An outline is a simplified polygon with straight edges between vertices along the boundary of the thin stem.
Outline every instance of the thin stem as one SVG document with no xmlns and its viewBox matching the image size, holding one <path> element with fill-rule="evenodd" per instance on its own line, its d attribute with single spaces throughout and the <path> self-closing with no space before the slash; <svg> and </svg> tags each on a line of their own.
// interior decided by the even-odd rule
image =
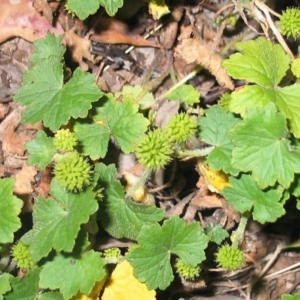
<svg viewBox="0 0 300 300">
<path fill-rule="evenodd" d="M 193 157 L 203 157 L 208 155 L 215 147 L 214 146 L 210 146 L 201 149 L 189 150 L 183 150 L 178 153 L 180 157 L 186 156 Z"/>
<path fill-rule="evenodd" d="M 125 196 L 126 197 L 130 197 L 136 192 L 139 187 L 144 186 L 146 182 L 150 176 L 152 172 L 152 170 L 150 169 L 145 169 L 145 170 L 142 175 L 139 179 L 127 192 Z"/>
<path fill-rule="evenodd" d="M 240 222 L 237 229 L 234 233 L 234 238 L 232 242 L 232 246 L 234 247 L 238 247 L 240 242 L 243 238 L 245 230 L 249 217 L 248 215 L 244 214 L 241 217 Z"/>
<path fill-rule="evenodd" d="M 161 96 L 161 99 L 166 98 L 169 94 L 182 85 L 195 76 L 199 71 L 203 69 L 201 66 L 197 66 L 194 70 L 185 77 L 178 82 L 173 86 L 165 93 Z"/>
</svg>

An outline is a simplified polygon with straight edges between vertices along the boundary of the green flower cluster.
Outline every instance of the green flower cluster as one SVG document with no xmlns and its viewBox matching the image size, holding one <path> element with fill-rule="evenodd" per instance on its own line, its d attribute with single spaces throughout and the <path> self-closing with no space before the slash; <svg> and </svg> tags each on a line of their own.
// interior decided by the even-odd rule
<svg viewBox="0 0 300 300">
<path fill-rule="evenodd" d="M 196 133 L 197 127 L 197 123 L 196 119 L 191 117 L 186 114 L 182 113 L 180 113 L 173 117 L 170 121 L 166 129 L 168 132 L 171 138 L 176 142 L 183 142 L 187 141 L 189 137 Z"/>
<path fill-rule="evenodd" d="M 62 155 L 58 155 L 56 159 L 56 163 L 54 167 L 54 173 L 58 182 L 59 182 L 61 186 L 65 187 L 67 190 L 77 192 L 75 191 L 80 191 L 86 186 L 90 184 L 91 176 L 91 167 L 87 161 L 81 156 L 77 152 L 73 151 L 74 152 L 68 152 Z"/>
<path fill-rule="evenodd" d="M 103 253 L 104 257 L 108 258 L 115 257 L 119 257 L 121 254 L 121 252 L 119 248 L 113 247 L 111 248 L 105 249 Z"/>
<path fill-rule="evenodd" d="M 237 270 L 241 268 L 245 260 L 244 259 L 244 255 L 242 251 L 236 247 L 225 244 L 219 248 L 217 253 L 216 256 L 216 261 L 218 264 L 218 266 L 228 271 L 233 271 Z"/>
<path fill-rule="evenodd" d="M 222 95 L 219 100 L 219 105 L 225 109 L 227 111 L 229 111 L 229 106 L 231 99 L 231 94 L 227 92 L 227 93 L 222 94 Z"/>
<path fill-rule="evenodd" d="M 288 8 L 282 15 L 280 18 L 279 25 L 282 31 L 283 35 L 287 36 L 288 37 L 296 38 L 300 36 L 300 10 L 296 8 Z"/>
<path fill-rule="evenodd" d="M 182 143 L 187 141 L 189 137 L 196 133 L 197 125 L 196 119 L 192 118 L 186 114 L 178 114 L 172 118 L 166 128 L 159 128 L 151 131 L 141 139 L 136 148 L 135 154 L 140 163 L 149 169 L 157 169 L 166 166 L 171 160 L 174 153 L 174 147 L 176 143 Z"/>
<path fill-rule="evenodd" d="M 24 270 L 28 270 L 32 268 L 35 264 L 30 253 L 29 248 L 29 247 L 20 241 L 15 245 L 13 246 L 12 250 L 12 254 L 13 260 L 20 269 Z"/>
<path fill-rule="evenodd" d="M 199 265 L 193 266 L 185 264 L 181 259 L 177 259 L 175 266 L 176 270 L 180 277 L 181 277 L 187 280 L 192 280 L 197 276 L 200 274 L 201 269 Z"/>
<path fill-rule="evenodd" d="M 59 151 L 67 152 L 68 151 L 73 151 L 77 143 L 77 139 L 74 133 L 72 131 L 71 133 L 69 129 L 61 129 L 56 132 L 56 133 L 53 140 L 55 148 Z"/>
</svg>

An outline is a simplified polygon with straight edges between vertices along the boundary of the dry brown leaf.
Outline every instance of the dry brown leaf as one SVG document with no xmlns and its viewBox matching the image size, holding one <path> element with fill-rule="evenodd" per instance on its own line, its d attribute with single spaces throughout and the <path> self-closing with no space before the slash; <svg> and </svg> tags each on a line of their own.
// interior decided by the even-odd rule
<svg viewBox="0 0 300 300">
<path fill-rule="evenodd" d="M 213 75 L 214 75 L 219 84 L 227 89 L 234 90 L 234 85 L 232 81 L 222 66 L 222 58 L 218 54 L 214 53 L 207 47 L 203 41 L 193 29 L 189 27 L 180 35 L 178 39 L 180 43 L 175 50 L 175 56 L 184 59 L 188 63 L 196 63 L 206 68 Z"/>
<path fill-rule="evenodd" d="M 91 41 L 85 38 L 79 36 L 76 32 L 76 27 L 71 28 L 73 29 L 68 30 L 65 34 L 64 39 L 66 43 L 70 48 L 72 51 L 72 56 L 74 60 L 74 61 L 78 62 L 79 66 L 85 71 L 89 70 L 88 69 L 88 65 L 84 62 L 84 58 L 92 62 L 94 62 L 94 58 L 92 54 L 90 52 Z"/>
<path fill-rule="evenodd" d="M 36 188 L 35 190 L 37 194 L 44 198 L 48 198 L 50 190 L 50 185 L 52 177 L 51 174 L 51 170 L 48 166 L 44 171 L 41 172 L 41 179 L 39 184 Z"/>
<path fill-rule="evenodd" d="M 14 192 L 17 194 L 29 194 L 33 192 L 32 183 L 35 182 L 34 176 L 38 173 L 37 172 L 36 167 L 32 166 L 28 166 L 27 164 L 24 164 L 21 170 L 15 175 L 16 181 L 14 187 Z"/>
<path fill-rule="evenodd" d="M 33 2 L 30 0 L 21 0 L 17 1 L 11 0 L 0 0 L 0 43 L 1 43 L 12 37 L 17 36 L 29 41 L 32 42 L 38 39 L 45 37 L 48 31 L 50 31 L 56 34 L 61 34 L 64 32 L 58 23 L 56 28 L 50 24 L 45 17 L 36 12 L 33 6 Z"/>
<path fill-rule="evenodd" d="M 152 47 L 161 48 L 161 45 L 147 40 L 141 36 L 137 34 L 130 32 L 126 24 L 120 21 L 113 18 L 102 18 L 98 20 L 99 33 L 98 31 L 93 34 L 89 36 L 92 41 L 99 42 L 109 44 L 127 44 L 136 46 L 147 47 Z"/>
<path fill-rule="evenodd" d="M 53 18 L 52 11 L 51 7 L 47 0 L 33 0 L 33 5 L 36 11 L 42 14 L 47 19 L 50 24 L 53 22 Z"/>
</svg>

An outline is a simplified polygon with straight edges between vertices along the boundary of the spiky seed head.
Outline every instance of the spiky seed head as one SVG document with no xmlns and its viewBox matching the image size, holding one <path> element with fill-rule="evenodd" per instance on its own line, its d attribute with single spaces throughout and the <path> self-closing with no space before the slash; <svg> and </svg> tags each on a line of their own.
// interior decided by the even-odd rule
<svg viewBox="0 0 300 300">
<path fill-rule="evenodd" d="M 288 8 L 283 12 L 281 17 L 280 18 L 279 25 L 283 34 L 284 35 L 288 37 L 296 38 L 300 36 L 300 10 L 296 8 Z"/>
<path fill-rule="evenodd" d="M 73 151 L 77 143 L 77 139 L 74 133 L 72 131 L 71 133 L 69 129 L 61 129 L 56 132 L 56 133 L 53 140 L 55 148 L 59 151 L 67 152 L 68 151 Z"/>
<path fill-rule="evenodd" d="M 169 133 L 170 137 L 176 142 L 184 142 L 188 140 L 188 138 L 195 134 L 197 129 L 197 123 L 196 119 L 184 113 L 181 113 L 176 115 L 172 118 L 168 124 L 167 128 L 165 129 L 169 131 Z"/>
<path fill-rule="evenodd" d="M 19 241 L 13 246 L 12 250 L 11 255 L 12 253 L 13 260 L 20 269 L 24 270 L 28 270 L 34 267 L 35 264 L 32 258 L 31 254 L 29 250 L 29 246 L 26 245 L 20 241 Z"/>
<path fill-rule="evenodd" d="M 69 152 L 65 154 L 58 158 L 56 163 L 54 167 L 54 173 L 58 182 L 64 187 L 68 190 L 73 192 L 80 191 L 86 186 L 90 185 L 91 175 L 91 167 L 87 161 L 75 151 L 73 152 Z"/>
<path fill-rule="evenodd" d="M 175 266 L 176 270 L 180 277 L 181 277 L 187 280 L 192 280 L 200 274 L 201 269 L 199 265 L 193 266 L 185 264 L 181 259 L 177 259 Z"/>
<path fill-rule="evenodd" d="M 173 143 L 170 138 L 167 131 L 163 129 L 157 129 L 150 132 L 141 139 L 137 146 L 135 154 L 139 162 L 144 166 L 149 169 L 157 169 L 163 167 L 169 163 L 172 157 L 173 151 L 172 146 L 173 148 Z"/>
<path fill-rule="evenodd" d="M 243 251 L 242 251 L 236 247 L 225 244 L 219 248 L 216 254 L 216 261 L 218 264 L 218 266 L 228 271 L 234 271 L 242 268 L 242 264 L 243 265 L 245 261 Z"/>
</svg>

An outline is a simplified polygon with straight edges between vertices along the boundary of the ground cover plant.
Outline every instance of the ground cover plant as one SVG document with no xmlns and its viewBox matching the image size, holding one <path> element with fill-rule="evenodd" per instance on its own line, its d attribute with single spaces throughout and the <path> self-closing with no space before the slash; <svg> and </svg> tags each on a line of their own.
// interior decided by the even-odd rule
<svg viewBox="0 0 300 300">
<path fill-rule="evenodd" d="M 13 112 L 4 113 L 0 134 L 4 156 L 19 147 L 17 129 L 26 126 L 26 138 L 22 137 L 24 150 L 12 155 L 27 161 L 15 169 L 22 169 L 9 177 L 4 166 L 0 185 L 0 299 L 191 299 L 200 295 L 215 299 L 220 294 L 237 299 L 297 299 L 300 279 L 297 253 L 299 234 L 291 229 L 285 239 L 267 238 L 262 229 L 281 227 L 281 220 L 299 221 L 300 169 L 300 83 L 300 61 L 297 44 L 300 33 L 300 8 L 286 6 L 282 12 L 272 1 L 208 1 L 201 3 L 173 3 L 152 0 L 143 2 L 140 7 L 133 1 L 83 1 L 71 0 L 64 2 L 22 1 L 16 4 L 2 0 L 1 5 L 7 7 L 7 12 L 0 15 L 4 30 L 0 34 L 1 42 L 12 36 L 19 36 L 34 43 L 29 66 L 22 75 L 22 84 L 13 95 Z M 126 20 L 142 13 L 135 11 L 136 6 L 143 11 L 147 19 L 159 24 L 151 34 L 168 25 L 173 35 L 171 46 L 122 29 L 101 25 L 102 31 L 96 33 L 101 20 L 122 26 L 112 15 Z M 154 63 L 145 72 L 122 46 L 106 48 L 107 44 L 128 44 L 150 48 L 155 57 L 167 48 L 162 72 Z M 18 23 L 8 27 L 6 21 L 24 6 L 25 13 L 40 18 L 40 31 L 34 36 L 36 24 L 28 19 L 30 26 L 20 34 Z M 205 40 L 194 18 L 212 22 Z M 281 276 L 277 289 L 272 288 L 268 277 Z M 22 121 L 13 126 L 7 120 L 14 114 Z M 282 253 L 291 253 L 291 248 L 296 258 L 289 261 Z M 25 176 L 30 189 L 24 193 L 25 180 L 20 175 Z M 110 66 L 110 78 L 105 71 L 105 65 Z M 117 57 L 111 58 L 111 49 L 117 52 Z M 254 235 L 261 243 L 251 241 Z M 276 260 L 279 267 L 271 269 Z M 118 78 L 126 78 L 121 85 Z M 61 18 L 69 18 L 65 24 Z M 277 269 L 285 269 L 274 274 Z"/>
</svg>

